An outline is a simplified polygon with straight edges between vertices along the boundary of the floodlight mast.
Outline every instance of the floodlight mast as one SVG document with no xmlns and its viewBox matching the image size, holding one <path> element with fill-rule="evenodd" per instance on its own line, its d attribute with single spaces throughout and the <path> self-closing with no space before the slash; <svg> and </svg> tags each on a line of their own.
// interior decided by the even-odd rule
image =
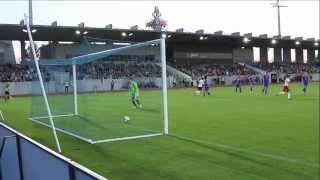
<svg viewBox="0 0 320 180">
<path fill-rule="evenodd" d="M 278 2 L 270 4 L 272 5 L 272 6 L 277 8 L 277 14 L 278 28 L 278 37 L 281 38 L 281 24 L 280 9 L 282 7 L 288 7 L 284 5 L 280 5 L 279 2 L 279 0 L 276 1 Z"/>
<path fill-rule="evenodd" d="M 27 28 L 28 38 L 29 36 L 29 41 L 32 52 L 34 59 L 33 57 L 35 64 L 36 68 L 40 83 L 41 89 L 42 94 L 44 98 L 45 104 L 49 118 L 51 126 L 55 140 L 58 152 L 61 153 L 61 149 L 58 137 L 57 136 L 57 135 L 51 111 L 48 101 L 44 86 L 43 81 L 38 62 L 39 59 L 37 57 L 34 44 L 33 39 L 31 32 L 30 25 L 26 13 L 24 16 L 25 24 Z"/>
<path fill-rule="evenodd" d="M 29 7 L 28 5 L 29 11 L 29 24 L 32 25 L 33 25 L 33 11 L 32 0 L 30 0 L 28 1 L 29 5 L 28 3 Z"/>
</svg>

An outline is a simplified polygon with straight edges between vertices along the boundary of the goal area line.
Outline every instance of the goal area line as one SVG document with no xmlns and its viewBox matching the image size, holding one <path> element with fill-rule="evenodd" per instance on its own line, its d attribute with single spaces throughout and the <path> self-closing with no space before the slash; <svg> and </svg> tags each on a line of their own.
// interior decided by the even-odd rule
<svg viewBox="0 0 320 180">
<path fill-rule="evenodd" d="M 93 140 L 89 138 L 86 138 L 81 136 L 65 130 L 57 127 L 55 127 L 56 130 L 63 133 L 81 140 L 86 142 L 90 144 L 96 144 L 112 142 L 118 141 L 131 140 L 143 138 L 153 137 L 158 136 L 164 135 L 164 133 L 153 133 L 142 135 L 133 136 L 114 138 L 97 140 Z M 30 120 L 41 125 L 51 128 L 51 125 L 49 125 L 43 122 L 37 120 L 39 119 L 50 118 L 47 116 L 42 116 L 44 117 L 27 118 Z M 51 116 L 54 117 L 61 117 L 74 116 L 74 114 L 66 114 L 68 115 L 63 115 Z"/>
<path fill-rule="evenodd" d="M 55 115 L 51 116 L 52 118 L 59 117 L 64 117 L 77 116 L 74 114 L 67 114 L 63 115 L 64 114 L 60 115 Z M 38 117 L 31 117 L 28 119 L 32 120 L 45 119 L 50 117 L 48 116 L 40 116 Z"/>
<path fill-rule="evenodd" d="M 152 133 L 154 134 L 140 135 L 136 136 L 124 137 L 120 138 L 116 138 L 101 140 L 93 141 L 92 144 L 104 143 L 118 141 L 129 140 L 143 138 L 158 136 L 165 135 L 162 133 Z"/>
</svg>

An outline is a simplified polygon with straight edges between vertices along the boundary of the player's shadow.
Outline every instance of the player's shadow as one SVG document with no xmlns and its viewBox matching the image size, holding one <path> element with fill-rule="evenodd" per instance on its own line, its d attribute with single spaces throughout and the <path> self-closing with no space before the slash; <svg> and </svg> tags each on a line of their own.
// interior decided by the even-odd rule
<svg viewBox="0 0 320 180">
<path fill-rule="evenodd" d="M 91 120 L 88 118 L 87 117 L 78 115 L 79 118 L 88 125 L 92 125 L 92 127 L 95 127 L 97 129 L 103 130 L 107 129 L 105 126 L 101 125 L 100 124 L 95 122 L 92 120 Z"/>
<path fill-rule="evenodd" d="M 306 177 L 302 174 L 297 172 L 295 172 L 289 169 L 283 168 L 281 168 L 276 165 L 272 163 L 260 160 L 259 160 L 261 157 L 258 159 L 254 157 L 248 157 L 251 155 L 246 155 L 242 153 L 236 152 L 230 149 L 225 149 L 227 148 L 220 147 L 202 142 L 201 142 L 187 138 L 182 137 L 175 135 L 170 135 L 170 136 L 183 141 L 194 144 L 207 149 L 218 152 L 223 153 L 238 159 L 250 162 L 254 164 L 259 164 L 259 165 L 273 169 L 281 169 L 281 170 L 291 174 L 295 174 L 297 176 L 301 176 Z"/>
<path fill-rule="evenodd" d="M 159 110 L 150 108 L 141 108 L 143 109 L 139 109 L 142 111 L 155 113 L 160 112 Z"/>
</svg>

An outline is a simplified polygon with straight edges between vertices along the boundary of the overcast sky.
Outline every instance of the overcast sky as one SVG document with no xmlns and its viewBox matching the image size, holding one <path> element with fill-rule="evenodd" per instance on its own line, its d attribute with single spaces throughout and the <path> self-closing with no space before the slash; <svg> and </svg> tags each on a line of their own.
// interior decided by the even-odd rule
<svg viewBox="0 0 320 180">
<path fill-rule="evenodd" d="M 128 28 L 133 25 L 138 25 L 141 29 L 145 29 L 145 24 L 151 17 L 152 12 L 155 5 L 159 6 L 163 18 L 168 21 L 168 30 L 174 30 L 178 28 L 183 28 L 187 31 L 194 31 L 199 29 L 203 29 L 208 33 L 216 31 L 223 30 L 225 34 L 229 34 L 233 32 L 240 32 L 241 34 L 251 32 L 255 35 L 266 34 L 273 36 L 277 34 L 277 22 L 276 9 L 270 5 L 276 1 L 263 0 L 251 1 L 163 1 L 156 0 L 151 1 L 101 1 L 39 1 L 33 1 L 34 24 L 44 24 L 48 25 L 57 19 L 59 25 L 75 26 L 81 22 L 85 22 L 85 26 L 96 27 L 103 27 L 107 24 L 113 24 L 115 28 Z M 290 1 L 280 1 L 289 7 L 281 9 L 282 31 L 282 35 L 290 35 L 294 37 L 302 36 L 306 38 L 313 37 L 319 39 L 319 0 L 292 0 Z M 23 14 L 28 11 L 28 1 L 4 0 L 0 0 L 0 23 L 4 23 L 17 24 L 23 18 Z"/>
</svg>

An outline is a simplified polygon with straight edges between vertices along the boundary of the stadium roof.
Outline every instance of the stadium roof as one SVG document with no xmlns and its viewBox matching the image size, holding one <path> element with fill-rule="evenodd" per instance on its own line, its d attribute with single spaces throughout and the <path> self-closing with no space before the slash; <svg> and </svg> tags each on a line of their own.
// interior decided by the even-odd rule
<svg viewBox="0 0 320 180">
<path fill-rule="evenodd" d="M 285 38 L 278 40 L 278 44 L 272 44 L 270 40 L 274 39 L 263 36 L 259 37 L 250 37 L 252 33 L 245 34 L 244 36 L 234 35 L 227 35 L 202 33 L 180 32 L 174 32 L 170 31 L 162 32 L 150 30 L 115 29 L 105 28 L 86 27 L 68 26 L 34 25 L 30 28 L 37 31 L 33 35 L 34 41 L 56 41 L 77 42 L 81 41 L 81 34 L 87 33 L 84 35 L 97 38 L 140 42 L 147 41 L 160 38 L 163 32 L 167 34 L 167 41 L 168 45 L 179 44 L 181 43 L 186 44 L 197 44 L 199 43 L 209 45 L 221 45 L 239 47 L 246 46 L 250 47 L 254 46 L 259 47 L 276 47 L 293 48 L 297 47 L 295 43 L 298 40 L 302 43 L 298 47 L 307 48 L 315 48 L 314 44 L 314 40 L 310 39 L 306 40 Z M 27 40 L 27 34 L 23 31 L 25 27 L 18 24 L 0 24 L 0 40 Z M 250 41 L 244 44 L 243 40 L 246 35 Z M 127 36 L 122 36 L 124 31 Z M 76 31 L 81 33 L 76 35 Z"/>
</svg>

